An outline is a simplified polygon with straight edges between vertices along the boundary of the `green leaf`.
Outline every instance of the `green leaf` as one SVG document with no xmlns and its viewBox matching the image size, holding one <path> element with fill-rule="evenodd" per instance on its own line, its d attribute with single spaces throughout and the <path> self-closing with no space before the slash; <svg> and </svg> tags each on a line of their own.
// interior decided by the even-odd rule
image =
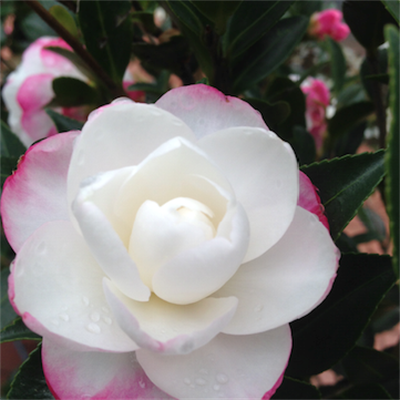
<svg viewBox="0 0 400 400">
<path fill-rule="evenodd" d="M 371 348 L 359 346 L 355 346 L 349 354 L 342 360 L 342 364 L 346 371 L 346 375 L 350 381 L 357 384 L 374 382 L 375 383 L 383 383 L 399 376 L 399 361 L 393 356 L 387 353 L 381 352 Z"/>
<path fill-rule="evenodd" d="M 277 23 L 252 46 L 247 50 L 233 67 L 232 76 L 235 77 L 234 88 L 236 92 L 241 92 L 260 81 L 271 73 L 289 57 L 295 47 L 301 40 L 308 26 L 308 18 L 300 16 L 296 17 L 286 18 Z"/>
<path fill-rule="evenodd" d="M 228 24 L 227 30 L 224 36 L 223 41 L 224 51 L 228 57 L 236 58 L 253 44 L 276 24 L 283 15 L 289 8 L 294 1 L 243 1 L 234 14 Z"/>
<path fill-rule="evenodd" d="M 86 83 L 81 80 L 69 77 L 61 77 L 53 79 L 52 87 L 56 97 L 51 101 L 51 106 L 70 107 L 75 107 L 83 105 L 97 104 L 99 101 L 99 97 L 97 91 Z M 50 107 L 50 104 L 46 105 Z"/>
<path fill-rule="evenodd" d="M 49 10 L 50 14 L 68 31 L 73 35 L 73 36 L 78 37 L 78 30 L 74 19 L 71 14 L 70 14 L 66 8 L 60 5 L 53 5 Z"/>
<path fill-rule="evenodd" d="M 340 92 L 343 87 L 345 81 L 346 69 L 346 62 L 341 46 L 335 41 L 328 37 L 328 47 L 330 55 L 331 63 L 331 68 L 332 78 L 334 82 L 334 91 L 336 94 Z"/>
<path fill-rule="evenodd" d="M 340 157 L 349 154 L 354 154 L 356 153 L 364 138 L 364 133 L 367 126 L 367 122 L 363 121 L 346 131 L 339 137 L 335 138 L 335 144 L 334 155 Z"/>
<path fill-rule="evenodd" d="M 20 140 L 10 129 L 2 120 L 1 122 L 1 127 L 0 132 L 1 138 L 0 155 L 8 157 L 18 157 L 25 153 L 26 149 Z"/>
<path fill-rule="evenodd" d="M 385 166 L 387 171 L 386 188 L 387 211 L 390 218 L 390 229 L 393 242 L 393 263 L 397 276 L 399 276 L 399 242 L 400 220 L 399 183 L 400 179 L 399 172 L 400 171 L 399 154 L 400 143 L 399 138 L 400 125 L 399 121 L 400 107 L 400 80 L 399 76 L 400 72 L 399 41 L 399 33 L 397 29 L 392 26 L 385 27 L 385 34 L 389 44 L 389 63 L 390 85 L 390 107 L 392 119 L 387 139 L 388 148 L 385 161 Z"/>
<path fill-rule="evenodd" d="M 381 242 L 385 240 L 386 236 L 386 228 L 384 223 L 381 217 L 374 211 L 368 207 L 364 206 L 365 207 L 361 207 L 358 213 L 358 216 L 364 225 L 367 229 L 368 233 L 372 234 L 373 238 Z"/>
<path fill-rule="evenodd" d="M 271 398 L 272 399 L 320 399 L 321 395 L 318 389 L 314 386 L 306 382 L 285 376 L 282 383 Z"/>
<path fill-rule="evenodd" d="M 81 29 L 87 49 L 113 80 L 117 83 L 122 83 L 123 76 L 130 59 L 131 43 L 133 35 L 132 25 L 129 16 L 131 6 L 131 2 L 127 0 L 109 1 L 92 0 L 79 2 L 79 11 L 78 15 Z"/>
<path fill-rule="evenodd" d="M 7 395 L 7 399 L 32 399 L 36 400 L 47 399 L 54 399 L 46 383 L 42 368 L 41 351 L 41 343 L 35 350 L 31 352 L 29 358 L 22 364 L 11 385 L 11 388 Z"/>
<path fill-rule="evenodd" d="M 382 0 L 382 1 L 386 8 L 392 16 L 397 22 L 399 25 L 400 21 L 400 4 L 398 0 Z"/>
<path fill-rule="evenodd" d="M 362 399 L 366 400 L 369 399 L 373 400 L 380 399 L 392 399 L 388 392 L 382 387 L 384 386 L 374 383 L 368 383 L 370 384 L 357 385 L 343 392 L 335 398 L 340 399 L 345 399 L 349 400 L 354 399 Z"/>
<path fill-rule="evenodd" d="M 319 194 L 329 222 L 331 235 L 335 241 L 342 231 L 356 214 L 363 203 L 370 195 L 383 178 L 384 174 L 384 151 L 381 150 L 375 153 L 365 153 L 352 156 L 348 155 L 340 158 L 336 158 L 328 161 L 326 160 L 306 166 L 301 168 L 303 172 L 307 174 L 312 182 L 319 190 Z"/>
<path fill-rule="evenodd" d="M 0 160 L 0 178 L 1 188 L 3 188 L 3 186 L 7 178 L 16 170 L 19 158 L 20 157 L 14 156 L 2 156 Z"/>
<path fill-rule="evenodd" d="M 153 13 L 149 12 L 141 11 L 136 11 L 132 13 L 132 20 L 140 22 L 144 27 L 146 31 L 152 34 L 156 34 L 159 30 L 159 29 L 154 23 L 154 17 Z"/>
<path fill-rule="evenodd" d="M 380 73 L 377 75 L 382 77 L 382 74 L 386 74 L 388 67 L 388 56 L 387 49 L 383 48 L 378 50 L 374 58 L 376 59 L 376 65 L 377 71 L 375 71 L 375 73 L 370 61 L 366 57 L 363 61 L 361 65 L 360 70 L 361 81 L 370 99 L 373 100 L 374 96 L 373 81 L 375 80 L 370 77 L 376 76 L 376 72 Z"/>
<path fill-rule="evenodd" d="M 358 124 L 364 120 L 371 114 L 374 112 L 374 104 L 368 101 L 362 101 L 364 102 L 354 103 L 344 107 L 340 108 L 335 114 L 328 122 L 328 131 L 330 136 L 334 138 L 338 137 L 344 134 L 347 130 L 354 128 Z"/>
<path fill-rule="evenodd" d="M 14 319 L 18 317 L 11 305 L 8 296 L 8 284 L 7 280 L 9 275 L 9 270 L 10 269 L 6 268 L 1 270 L 0 275 L 1 295 L 0 310 L 0 329 L 2 329 L 11 323 Z"/>
<path fill-rule="evenodd" d="M 63 132 L 67 132 L 73 130 L 81 130 L 83 126 L 83 123 L 79 121 L 66 117 L 50 109 L 45 109 L 46 113 L 48 114 L 55 124 L 58 132 L 60 133 Z"/>
<path fill-rule="evenodd" d="M 316 158 L 316 152 L 315 141 L 311 134 L 303 127 L 297 125 L 293 127 L 292 134 L 292 138 L 288 141 L 293 148 L 298 159 L 299 165 L 310 164 L 314 162 Z"/>
<path fill-rule="evenodd" d="M 321 372 L 331 367 L 350 351 L 365 328 L 383 297 L 396 282 L 391 263 L 391 257 L 368 254 L 343 254 L 340 260 L 340 266 L 331 291 L 325 300 L 314 310 L 306 316 L 292 323 L 293 345 L 292 355 L 286 372 L 289 376 L 298 377 L 307 377 Z"/>
<path fill-rule="evenodd" d="M 22 340 L 26 339 L 37 340 L 41 340 L 41 337 L 36 334 L 26 327 L 21 318 L 17 318 L 9 325 L 3 328 L 0 332 L 0 343 L 13 341 L 16 340 Z"/>
</svg>

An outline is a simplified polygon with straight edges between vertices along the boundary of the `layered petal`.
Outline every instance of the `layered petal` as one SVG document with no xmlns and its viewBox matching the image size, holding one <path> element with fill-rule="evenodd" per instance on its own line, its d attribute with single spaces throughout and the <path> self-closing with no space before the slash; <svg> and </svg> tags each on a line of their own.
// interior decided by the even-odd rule
<svg viewBox="0 0 400 400">
<path fill-rule="evenodd" d="M 237 199 L 243 206 L 249 219 L 251 236 L 248 250 L 244 262 L 249 261 L 263 254 L 281 238 L 292 221 L 298 197 L 298 171 L 296 159 L 291 147 L 280 139 L 272 132 L 258 128 L 236 127 L 217 132 L 200 140 L 198 144 L 217 164 L 223 171 L 232 186 Z"/>
<path fill-rule="evenodd" d="M 56 221 L 45 224 L 35 231 L 26 241 L 18 253 L 14 263 L 10 280 L 10 300 L 18 313 L 22 315 L 27 326 L 39 334 L 45 336 L 58 337 L 62 343 L 73 342 L 81 346 L 70 346 L 74 348 L 85 348 L 103 351 L 132 351 L 137 348 L 136 344 L 123 332 L 114 319 L 105 299 L 102 287 L 102 281 L 104 274 L 94 259 L 81 236 L 76 231 L 70 222 L 62 221 Z"/>
<path fill-rule="evenodd" d="M 98 109 L 89 116 L 88 122 L 84 125 L 82 132 L 74 150 L 68 176 L 68 198 L 71 204 L 76 195 L 80 184 L 85 178 L 102 172 L 140 164 L 154 149 L 166 141 L 176 136 L 180 136 L 192 141 L 194 140 L 194 136 L 190 129 L 180 120 L 171 114 L 152 105 L 135 103 L 127 99 L 122 101 L 117 101 Z"/>
<path fill-rule="evenodd" d="M 298 206 L 292 223 L 285 234 L 277 244 L 260 257 L 242 266 L 231 280 L 214 295 L 224 297 L 235 295 L 239 300 L 239 305 L 234 317 L 224 330 L 225 333 L 236 334 L 250 334 L 260 332 L 277 327 L 292 321 L 304 315 L 319 304 L 327 295 L 335 278 L 338 265 L 339 252 L 331 239 L 328 230 L 318 221 L 318 217 Z"/>
<path fill-rule="evenodd" d="M 136 302 L 123 295 L 111 281 L 105 278 L 104 283 L 105 294 L 113 313 L 122 329 L 142 348 L 148 349 L 157 353 L 168 354 L 186 354 L 206 344 L 217 335 L 233 316 L 237 305 L 237 299 L 233 297 L 222 299 L 208 298 L 191 305 L 179 306 L 164 301 L 153 295 L 147 303 Z"/>
<path fill-rule="evenodd" d="M 58 345 L 45 338 L 43 342 L 42 352 L 43 368 L 47 383 L 54 396 L 59 399 L 94 399 L 98 400 L 105 399 L 151 399 L 155 400 L 164 399 L 172 400 L 173 398 L 160 390 L 150 381 L 137 361 L 134 352 L 116 353 L 92 352 L 77 352 Z"/>
<path fill-rule="evenodd" d="M 291 348 L 291 338 L 289 326 L 285 326 L 256 335 L 238 336 L 220 334 L 206 345 L 186 355 L 161 356 L 148 350 L 141 349 L 136 352 L 138 361 L 152 382 L 169 394 L 180 399 L 195 399 L 214 398 L 237 399 L 261 399 L 266 392 L 270 390 L 280 378 L 287 364 Z"/>
<path fill-rule="evenodd" d="M 72 131 L 51 137 L 32 146 L 21 159 L 18 165 L 17 171 L 6 180 L 1 201 L 1 211 L 4 228 L 7 238 L 14 251 L 18 252 L 26 239 L 39 227 L 47 222 L 57 220 L 69 220 L 69 213 L 67 203 L 67 173 L 73 147 L 73 142 L 79 132 Z"/>
<path fill-rule="evenodd" d="M 169 112 L 176 116 L 187 124 L 193 131 L 198 139 L 202 137 L 227 128 L 240 126 L 257 127 L 268 129 L 259 112 L 254 109 L 247 103 L 235 97 L 226 96 L 216 89 L 210 86 L 201 84 L 186 86 L 176 88 L 166 93 L 156 102 L 156 106 Z"/>
</svg>

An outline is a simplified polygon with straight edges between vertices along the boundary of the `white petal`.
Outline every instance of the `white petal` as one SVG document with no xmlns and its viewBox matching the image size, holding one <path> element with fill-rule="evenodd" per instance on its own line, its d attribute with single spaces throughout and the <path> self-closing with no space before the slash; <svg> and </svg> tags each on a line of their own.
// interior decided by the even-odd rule
<svg viewBox="0 0 400 400">
<path fill-rule="evenodd" d="M 290 146 L 277 137 L 274 133 L 258 128 L 237 127 L 224 130 L 205 137 L 197 143 L 221 168 L 232 186 L 237 199 L 243 206 L 249 219 L 251 236 L 248 250 L 244 262 L 249 261 L 261 255 L 277 242 L 282 236 L 292 221 L 298 197 L 298 170 L 295 156 Z"/>
<path fill-rule="evenodd" d="M 239 298 L 238 310 L 229 325 L 224 329 L 224 333 L 237 334 L 249 334 L 264 331 L 290 322 L 306 314 L 318 305 L 327 295 L 335 278 L 339 254 L 326 228 L 319 222 L 318 217 L 298 206 L 294 220 L 281 240 L 273 247 L 260 257 L 241 266 L 233 278 L 214 295 L 224 297 L 234 294 Z"/>
<path fill-rule="evenodd" d="M 187 124 L 193 131 L 197 138 L 212 134 L 217 131 L 232 127 L 241 126 L 267 128 L 262 118 L 260 113 L 253 108 L 246 102 L 235 97 L 226 96 L 213 87 L 201 84 L 186 86 L 173 89 L 166 93 L 156 102 L 156 106 L 168 111 L 175 115 Z"/>
<path fill-rule="evenodd" d="M 77 234 L 71 223 L 62 221 L 57 221 L 43 225 L 26 241 L 16 257 L 10 280 L 10 300 L 29 327 L 42 335 L 58 336 L 88 347 L 108 351 L 131 351 L 137 348 L 136 344 L 132 342 L 120 328 L 112 316 L 107 304 L 102 288 L 102 281 L 104 274 L 94 259 L 81 236 Z"/>
<path fill-rule="evenodd" d="M 68 178 L 68 194 L 69 204 L 75 198 L 80 184 L 83 179 L 101 172 L 117 169 L 128 166 L 138 165 L 149 154 L 164 142 L 176 136 L 180 136 L 190 140 L 194 140 L 194 136 L 190 129 L 179 119 L 167 112 L 151 105 L 141 104 L 127 100 L 116 102 L 98 109 L 90 117 L 88 122 L 84 125 L 79 140 L 76 144 L 72 158 Z"/>
<path fill-rule="evenodd" d="M 179 306 L 168 303 L 153 295 L 149 301 L 145 303 L 136 302 L 124 296 L 112 282 L 104 278 L 104 288 L 107 300 L 121 328 L 142 348 L 146 348 L 155 352 L 165 354 L 186 354 L 204 345 L 217 335 L 233 316 L 237 305 L 237 299 L 233 297 L 222 299 L 208 298 L 191 305 Z"/>
<path fill-rule="evenodd" d="M 266 392 L 270 390 L 280 378 L 287 364 L 291 348 L 291 338 L 289 326 L 285 326 L 274 330 L 255 335 L 237 336 L 220 334 L 209 343 L 187 355 L 180 355 L 162 356 L 147 350 L 141 349 L 137 351 L 137 359 L 149 378 L 160 388 L 171 395 L 180 399 L 215 399 L 219 398 L 230 399 L 261 399 Z"/>
<path fill-rule="evenodd" d="M 129 400 L 134 399 L 167 399 L 172 400 L 173 398 L 160 390 L 150 381 L 137 361 L 135 352 L 115 353 L 93 352 L 77 352 L 55 344 L 45 338 L 43 342 L 42 354 L 43 368 L 47 383 L 56 399 L 111 399 Z"/>
</svg>

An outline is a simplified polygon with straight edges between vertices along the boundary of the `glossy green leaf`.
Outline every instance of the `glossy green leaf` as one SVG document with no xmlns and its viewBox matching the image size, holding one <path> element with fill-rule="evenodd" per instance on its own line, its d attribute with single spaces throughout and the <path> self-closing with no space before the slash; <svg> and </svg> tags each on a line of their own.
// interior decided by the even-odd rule
<svg viewBox="0 0 400 400">
<path fill-rule="evenodd" d="M 92 0 L 79 2 L 79 10 L 78 14 L 81 29 L 87 49 L 113 80 L 117 83 L 121 83 L 125 71 L 130 59 L 131 45 L 133 34 L 131 21 L 129 15 L 131 7 L 131 2 L 127 0 L 109 1 Z"/>
<path fill-rule="evenodd" d="M 341 257 L 338 272 L 331 291 L 325 300 L 314 310 L 310 314 L 291 324 L 293 336 L 293 350 L 286 374 L 295 377 L 307 377 L 322 372 L 335 364 L 350 351 L 365 328 L 383 297 L 396 282 L 391 263 L 391 257 L 368 254 L 346 254 Z"/>
<path fill-rule="evenodd" d="M 77 37 L 78 35 L 78 30 L 74 19 L 67 9 L 61 5 L 58 4 L 53 6 L 49 9 L 50 14 L 67 30 L 74 36 Z"/>
<path fill-rule="evenodd" d="M 7 399 L 31 399 L 35 400 L 50 399 L 54 399 L 48 387 L 43 373 L 41 357 L 41 343 L 35 350 L 31 352 L 28 359 L 22 364 L 11 385 L 10 390 L 7 395 Z"/>
<path fill-rule="evenodd" d="M 392 26 L 388 26 L 385 30 L 385 34 L 389 44 L 389 63 L 390 85 L 390 107 L 392 119 L 387 139 L 388 148 L 385 163 L 387 172 L 386 187 L 387 210 L 390 218 L 390 229 L 393 242 L 393 264 L 398 277 L 399 275 L 399 245 L 400 215 L 399 186 L 400 178 L 399 174 L 400 168 L 399 154 L 400 142 L 399 138 L 400 132 L 400 124 L 399 120 L 400 108 L 400 77 L 400 69 L 399 46 L 400 46 L 398 30 Z"/>
<path fill-rule="evenodd" d="M 376 76 L 376 73 L 381 76 L 386 73 L 388 66 L 388 58 L 387 49 L 383 48 L 378 50 L 374 57 L 374 69 L 371 65 L 371 58 L 368 60 L 367 56 L 361 64 L 360 71 L 361 81 L 370 99 L 373 100 L 374 96 L 374 87 L 373 89 L 375 79 L 371 79 L 371 77 Z"/>
<path fill-rule="evenodd" d="M 155 25 L 154 21 L 154 17 L 153 13 L 149 12 L 139 11 L 137 11 L 132 13 L 132 20 L 135 21 L 139 22 L 142 24 L 146 31 L 152 34 L 156 34 L 159 30 L 159 28 Z"/>
<path fill-rule="evenodd" d="M 0 292 L 1 296 L 0 305 L 0 329 L 2 329 L 11 323 L 14 319 L 18 317 L 11 305 L 8 296 L 8 284 L 7 280 L 9 275 L 9 270 L 10 269 L 6 268 L 1 270 L 0 275 L 0 286 L 1 290 Z"/>
<path fill-rule="evenodd" d="M 335 142 L 334 151 L 335 156 L 340 157 L 349 154 L 355 154 L 364 139 L 364 133 L 368 122 L 364 121 L 345 131 L 340 137 L 335 138 Z"/>
<path fill-rule="evenodd" d="M 331 65 L 331 70 L 332 78 L 334 82 L 334 91 L 336 94 L 340 92 L 343 87 L 345 81 L 346 69 L 346 62 L 341 46 L 337 42 L 330 38 L 328 38 L 328 47 L 330 55 Z"/>
<path fill-rule="evenodd" d="M 94 105 L 99 102 L 99 97 L 97 91 L 86 83 L 78 79 L 67 77 L 60 77 L 53 80 L 52 85 L 55 97 L 51 102 L 51 106 L 70 107 L 75 107 L 85 105 Z"/>
<path fill-rule="evenodd" d="M 1 121 L 0 136 L 1 141 L 0 148 L 0 156 L 13 157 L 11 156 L 18 157 L 25 153 L 26 149 L 20 140 L 10 129 L 3 121 Z"/>
<path fill-rule="evenodd" d="M 350 129 L 354 127 L 365 119 L 374 112 L 374 107 L 373 103 L 367 101 L 363 101 L 365 102 L 354 103 L 342 108 L 338 110 L 335 114 L 328 122 L 328 131 L 330 136 L 334 138 L 340 136 Z"/>
<path fill-rule="evenodd" d="M 285 376 L 282 383 L 274 394 L 270 399 L 320 399 L 321 395 L 318 389 L 314 386 L 306 382 Z"/>
<path fill-rule="evenodd" d="M 308 20 L 306 17 L 298 16 L 283 19 L 276 24 L 240 57 L 240 60 L 233 66 L 234 88 L 236 92 L 241 92 L 252 85 L 257 83 L 271 73 L 289 57 L 295 47 L 301 40 L 308 26 Z"/>
<path fill-rule="evenodd" d="M 48 114 L 55 124 L 58 132 L 60 133 L 63 132 L 67 132 L 73 130 L 81 130 L 83 125 L 83 123 L 79 121 L 69 118 L 58 113 L 50 109 L 45 109 L 46 113 Z"/>
<path fill-rule="evenodd" d="M 382 0 L 383 3 L 386 8 L 392 16 L 397 22 L 399 25 L 400 21 L 400 2 L 397 0 Z"/>
<path fill-rule="evenodd" d="M 41 340 L 41 337 L 36 334 L 26 327 L 21 318 L 17 318 L 9 325 L 3 328 L 0 332 L 0 343 L 13 341 L 16 340 L 22 340 L 26 339 Z"/>
<path fill-rule="evenodd" d="M 238 8 L 230 20 L 225 34 L 223 40 L 224 51 L 228 57 L 235 58 L 237 57 L 252 45 L 262 36 L 272 28 L 289 8 L 294 1 L 243 1 Z"/>
<path fill-rule="evenodd" d="M 373 239 L 369 240 L 377 240 L 381 242 L 385 240 L 386 236 L 386 229 L 385 224 L 382 219 L 374 210 L 365 206 L 361 207 L 358 213 L 358 217 L 367 229 L 367 232 L 372 235 Z"/>
<path fill-rule="evenodd" d="M 293 127 L 292 136 L 289 142 L 295 152 L 299 165 L 310 164 L 314 162 L 316 158 L 316 152 L 315 141 L 311 134 L 302 126 L 297 125 Z"/>
<path fill-rule="evenodd" d="M 312 164 L 301 168 L 303 172 L 307 174 L 313 183 L 318 189 L 329 222 L 331 235 L 335 241 L 342 231 L 356 214 L 363 203 L 372 193 L 383 177 L 385 173 L 384 166 L 384 151 L 381 150 L 375 153 L 367 153 L 351 156 L 350 155 L 330 160 Z"/>
<path fill-rule="evenodd" d="M 204 34 L 204 26 L 200 17 L 199 12 L 196 7 L 193 6 L 190 1 L 167 1 L 168 6 L 175 15 L 180 22 L 188 28 L 199 38 Z"/>
<path fill-rule="evenodd" d="M 336 397 L 333 398 L 338 399 L 344 399 L 348 400 L 357 399 L 369 400 L 369 399 L 373 400 L 382 399 L 380 400 L 387 399 L 392 399 L 392 398 L 382 385 L 374 383 L 370 383 L 368 384 L 358 385 L 354 386 L 349 389 L 342 392 Z"/>
<path fill-rule="evenodd" d="M 3 188 L 4 183 L 8 177 L 9 176 L 16 170 L 19 158 L 20 157 L 14 156 L 2 156 L 0 160 L 0 180 L 1 188 Z"/>
<path fill-rule="evenodd" d="M 371 348 L 359 346 L 355 346 L 349 354 L 341 361 L 346 371 L 346 375 L 350 381 L 357 384 L 373 382 L 376 383 L 383 383 L 399 376 L 399 360 L 387 353 L 378 351 Z"/>
</svg>

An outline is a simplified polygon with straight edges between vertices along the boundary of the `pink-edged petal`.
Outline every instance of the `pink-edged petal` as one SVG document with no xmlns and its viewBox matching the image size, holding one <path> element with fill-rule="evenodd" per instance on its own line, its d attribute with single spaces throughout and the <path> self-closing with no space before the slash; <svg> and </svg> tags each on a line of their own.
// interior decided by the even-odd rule
<svg viewBox="0 0 400 400">
<path fill-rule="evenodd" d="M 113 228 L 111 223 L 100 209 L 91 201 L 86 198 L 87 194 L 84 187 L 79 193 L 72 206 L 74 214 L 78 222 L 86 242 L 90 249 L 94 257 L 106 275 L 109 276 L 124 294 L 133 299 L 140 301 L 147 301 L 150 296 L 150 291 L 140 278 L 137 266 L 129 255 L 127 250 L 118 234 Z"/>
<path fill-rule="evenodd" d="M 308 176 L 301 171 L 299 171 L 299 193 L 298 206 L 299 206 L 316 215 L 319 219 L 322 224 L 329 230 L 329 225 L 328 220 L 324 212 L 324 208 L 319 197 L 317 192 L 317 188 L 313 185 Z"/>
<path fill-rule="evenodd" d="M 67 173 L 73 146 L 73 142 L 79 133 L 73 131 L 51 137 L 34 145 L 28 150 L 19 163 L 17 171 L 6 180 L 1 201 L 1 213 L 6 236 L 14 251 L 18 252 L 24 242 L 38 227 L 47 222 L 55 220 L 69 220 L 69 213 L 67 203 Z"/>
<path fill-rule="evenodd" d="M 42 354 L 43 369 L 47 383 L 55 398 L 63 400 L 72 399 L 102 400 L 121 399 L 127 400 L 138 399 L 150 399 L 154 400 L 165 399 L 173 400 L 173 398 L 159 389 L 150 381 L 137 361 L 135 352 L 115 353 L 93 352 L 79 352 L 60 346 L 45 338 L 43 341 Z"/>
<path fill-rule="evenodd" d="M 40 139 L 57 134 L 57 130 L 53 122 L 44 110 L 35 110 L 31 111 L 23 112 L 21 120 L 21 124 L 24 130 L 30 138 L 30 144 Z"/>
<path fill-rule="evenodd" d="M 335 278 L 338 265 L 339 253 L 327 230 L 318 220 L 316 216 L 298 206 L 292 223 L 285 234 L 278 243 L 260 257 L 242 266 L 231 280 L 214 295 L 224 297 L 234 295 L 239 298 L 239 305 L 234 317 L 224 330 L 225 333 L 236 334 L 250 334 L 260 332 L 277 327 L 290 322 L 306 314 L 318 305 L 327 295 Z"/>
<path fill-rule="evenodd" d="M 235 97 L 226 96 L 216 89 L 212 87 L 202 84 L 195 84 L 197 85 L 185 86 L 173 89 L 166 93 L 156 102 L 156 106 L 170 112 L 175 115 L 187 124 L 193 131 L 198 139 L 202 137 L 227 128 L 240 126 L 257 127 L 268 129 L 259 112 L 254 109 L 247 103 Z"/>
<path fill-rule="evenodd" d="M 237 299 L 233 297 L 222 299 L 208 298 L 191 305 L 179 306 L 168 303 L 152 295 L 148 303 L 140 303 L 132 300 L 123 295 L 111 281 L 105 278 L 103 282 L 106 296 L 110 307 L 120 326 L 139 346 L 164 355 L 169 354 L 186 354 L 204 345 L 214 338 L 231 319 L 236 309 Z"/>
<path fill-rule="evenodd" d="M 62 221 L 55 221 L 43 225 L 30 236 L 19 251 L 13 265 L 10 281 L 10 301 L 29 327 L 42 336 L 61 337 L 85 347 L 105 351 L 134 351 L 138 346 L 121 330 L 113 318 L 106 301 L 102 287 L 102 281 L 104 274 L 94 259 L 80 234 L 78 234 L 70 222 Z"/>
<path fill-rule="evenodd" d="M 20 87 L 17 94 L 17 100 L 24 112 L 35 110 L 39 110 L 45 105 L 50 102 L 54 95 L 52 87 L 52 81 L 54 77 L 52 74 L 44 73 L 30 76 L 26 78 Z"/>
<path fill-rule="evenodd" d="M 291 348 L 291 335 L 289 326 L 286 325 L 277 329 L 254 335 L 247 335 L 241 336 L 220 334 L 206 345 L 186 355 L 167 355 L 161 357 L 157 354 L 147 350 L 141 349 L 136 352 L 138 361 L 152 382 L 160 388 L 171 395 L 180 399 L 215 399 L 219 398 L 230 399 L 261 399 L 265 393 L 271 389 L 280 378 L 287 364 Z"/>
<path fill-rule="evenodd" d="M 152 105 L 136 103 L 126 99 L 100 108 L 90 115 L 88 121 L 83 128 L 72 157 L 68 178 L 68 197 L 70 204 L 76 196 L 79 186 L 83 179 L 101 172 L 117 169 L 128 166 L 138 165 L 155 149 L 163 143 L 176 136 L 181 136 L 191 141 L 195 140 L 192 131 L 180 120 L 171 114 Z"/>
<path fill-rule="evenodd" d="M 224 130 L 205 137 L 197 143 L 223 171 L 232 186 L 237 199 L 243 206 L 249 219 L 251 236 L 248 250 L 244 262 L 250 261 L 264 253 L 280 239 L 292 221 L 298 197 L 298 171 L 296 159 L 291 146 L 279 139 L 274 133 L 258 128 L 237 127 Z"/>
</svg>

